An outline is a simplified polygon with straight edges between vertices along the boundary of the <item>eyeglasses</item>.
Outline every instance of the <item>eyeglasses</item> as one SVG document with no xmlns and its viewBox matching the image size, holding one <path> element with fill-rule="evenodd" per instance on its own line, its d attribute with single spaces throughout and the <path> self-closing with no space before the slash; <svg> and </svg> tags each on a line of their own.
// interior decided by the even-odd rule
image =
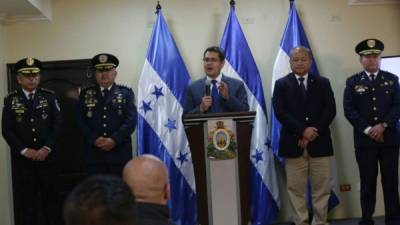
<svg viewBox="0 0 400 225">
<path fill-rule="evenodd" d="M 207 58 L 203 58 L 203 62 L 219 62 L 220 61 L 219 58 L 211 58 L 205 57 Z"/>
</svg>

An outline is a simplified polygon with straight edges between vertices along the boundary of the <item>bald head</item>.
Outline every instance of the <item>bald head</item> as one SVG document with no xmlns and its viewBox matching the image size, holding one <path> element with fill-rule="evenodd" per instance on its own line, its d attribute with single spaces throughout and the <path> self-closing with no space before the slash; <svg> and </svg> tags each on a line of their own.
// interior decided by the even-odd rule
<svg viewBox="0 0 400 225">
<path fill-rule="evenodd" d="M 169 195 L 169 189 L 167 168 L 164 165 L 161 160 L 156 157 L 152 155 L 143 155 L 133 159 L 126 164 L 123 173 L 123 178 L 135 194 L 136 200 L 139 202 L 144 202 L 161 204 L 165 205 L 168 199 Z"/>
</svg>

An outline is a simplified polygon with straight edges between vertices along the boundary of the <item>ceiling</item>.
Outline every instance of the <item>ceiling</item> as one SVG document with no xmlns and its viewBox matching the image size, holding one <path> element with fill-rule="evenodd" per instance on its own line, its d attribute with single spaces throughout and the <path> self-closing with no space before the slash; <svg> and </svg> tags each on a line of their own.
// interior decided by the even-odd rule
<svg viewBox="0 0 400 225">
<path fill-rule="evenodd" d="M 40 14 L 40 11 L 28 1 L 26 0 L 0 0 L 0 14 L 10 16 L 25 15 Z"/>
<path fill-rule="evenodd" d="M 51 9 L 51 0 L 0 0 L 0 24 L 8 24 L 19 21 L 28 20 L 49 19 L 48 12 L 43 6 L 50 6 L 49 8 Z M 42 8 L 37 7 L 41 6 Z"/>
</svg>

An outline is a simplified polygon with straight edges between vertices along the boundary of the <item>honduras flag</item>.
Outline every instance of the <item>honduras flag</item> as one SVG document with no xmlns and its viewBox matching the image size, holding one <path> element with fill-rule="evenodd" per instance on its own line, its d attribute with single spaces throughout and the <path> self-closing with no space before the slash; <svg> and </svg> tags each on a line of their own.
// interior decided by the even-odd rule
<svg viewBox="0 0 400 225">
<path fill-rule="evenodd" d="M 236 16 L 234 7 L 232 4 L 221 43 L 221 48 L 225 50 L 226 58 L 225 65 L 222 71 L 224 75 L 229 76 L 244 82 L 246 87 L 250 109 L 252 111 L 256 111 L 256 116 L 252 136 L 251 146 L 249 159 L 251 160 L 250 171 L 250 187 L 251 221 L 252 225 L 268 225 L 272 223 L 277 216 L 280 203 L 278 189 L 273 153 L 267 149 L 267 114 L 261 78 L 257 67 L 240 25 Z"/>
<path fill-rule="evenodd" d="M 310 48 L 304 29 L 297 12 L 296 6 L 294 0 L 290 0 L 290 7 L 289 16 L 280 46 L 273 70 L 272 85 L 271 91 L 273 93 L 275 81 L 287 75 L 291 70 L 289 61 L 290 57 L 289 55 L 292 48 L 299 46 Z M 280 135 L 281 125 L 277 119 L 274 114 L 274 110 L 272 108 L 271 113 L 270 141 L 270 147 L 271 147 L 275 155 L 278 156 L 279 142 Z M 333 208 L 339 204 L 339 200 L 333 190 L 331 194 L 328 205 L 329 210 Z M 315 76 L 320 76 L 318 71 L 314 59 L 310 69 L 311 74 Z M 335 169 L 332 167 L 334 175 L 332 181 L 332 187 L 334 187 L 336 182 Z M 311 205 L 311 197 L 312 196 L 308 195 L 309 202 Z M 284 159 L 280 159 L 282 163 Z M 330 164 L 335 165 L 335 162 Z"/>
<path fill-rule="evenodd" d="M 138 107 L 138 154 L 152 154 L 160 158 L 168 168 L 169 172 L 170 191 L 171 195 L 169 205 L 173 222 L 178 225 L 193 225 L 197 224 L 197 217 L 196 196 L 194 175 L 191 154 L 181 117 L 182 117 L 185 90 L 191 81 L 188 72 L 180 55 L 174 40 L 169 30 L 159 6 L 157 17 L 152 33 L 145 62 L 139 82 Z"/>
</svg>

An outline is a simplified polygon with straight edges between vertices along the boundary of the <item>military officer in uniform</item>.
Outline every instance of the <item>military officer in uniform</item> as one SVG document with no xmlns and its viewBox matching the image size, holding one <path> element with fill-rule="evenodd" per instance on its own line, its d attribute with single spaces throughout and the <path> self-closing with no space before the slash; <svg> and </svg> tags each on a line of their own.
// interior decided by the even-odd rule
<svg viewBox="0 0 400 225">
<path fill-rule="evenodd" d="M 378 166 L 381 173 L 385 207 L 385 221 L 386 225 L 400 225 L 400 211 L 398 187 L 398 177 L 399 145 L 400 137 L 396 125 L 400 116 L 400 94 L 398 77 L 393 74 L 380 69 L 381 52 L 383 51 L 384 45 L 380 40 L 374 39 L 368 39 L 361 42 L 356 46 L 355 51 L 360 56 L 360 60 L 363 70 L 347 79 L 343 100 L 345 116 L 353 126 L 355 152 L 360 174 L 361 190 L 360 196 L 362 213 L 362 217 L 359 223 L 361 225 L 374 225 L 372 217 L 375 209 Z"/>
<path fill-rule="evenodd" d="M 40 81 L 41 62 L 33 58 L 26 58 L 17 62 L 15 66 L 17 74 L 17 80 L 21 87 L 11 93 L 5 98 L 2 116 L 2 133 L 11 150 L 11 157 L 13 184 L 15 215 L 15 224 L 20 225 L 31 225 L 38 224 L 38 212 L 37 208 L 38 200 L 38 192 L 40 192 L 42 206 L 41 207 L 43 214 L 41 224 L 55 224 L 55 218 L 57 214 L 57 204 L 55 172 L 56 138 L 59 132 L 61 124 L 61 116 L 60 109 L 53 91 L 37 87 Z"/>
<path fill-rule="evenodd" d="M 114 55 L 103 53 L 97 55 L 92 58 L 91 63 L 95 70 L 97 85 L 86 88 L 81 92 L 79 103 L 80 117 L 79 115 L 81 129 L 85 137 L 85 145 L 84 154 L 89 175 L 98 174 L 106 174 L 115 175 L 121 177 L 124 165 L 132 158 L 132 151 L 131 134 L 134 132 L 136 124 L 136 116 L 137 112 L 134 103 L 134 94 L 131 88 L 119 85 L 114 82 L 117 74 L 116 68 L 120 62 Z"/>
</svg>

